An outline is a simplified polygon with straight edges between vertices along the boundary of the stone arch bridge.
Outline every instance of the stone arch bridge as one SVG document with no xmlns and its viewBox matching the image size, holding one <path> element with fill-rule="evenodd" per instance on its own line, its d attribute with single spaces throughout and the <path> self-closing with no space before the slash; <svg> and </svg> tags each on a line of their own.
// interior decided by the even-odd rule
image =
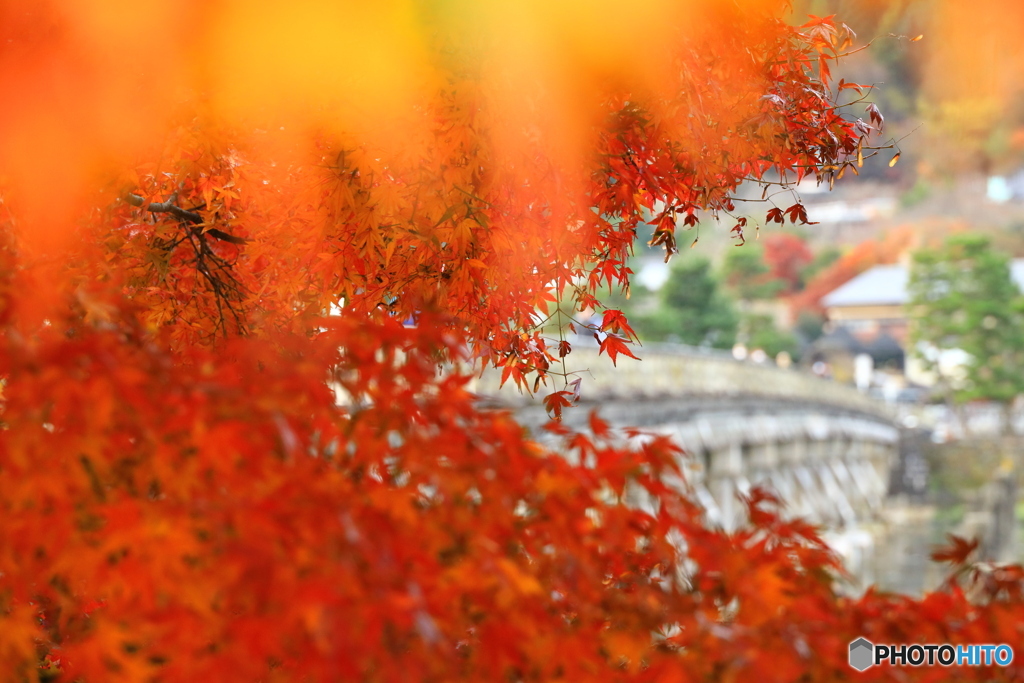
<svg viewBox="0 0 1024 683">
<path fill-rule="evenodd" d="M 617 369 L 593 347 L 575 347 L 566 360 L 568 369 L 582 376 L 580 407 L 565 413 L 566 424 L 585 430 L 590 408 L 598 408 L 601 416 L 616 426 L 633 426 L 670 435 L 688 452 L 692 488 L 706 509 L 709 520 L 730 530 L 743 521 L 743 508 L 737 495 L 747 492 L 753 484 L 769 484 L 787 504 L 787 514 L 801 516 L 828 529 L 827 536 L 855 574 L 870 582 L 873 548 L 889 487 L 890 473 L 898 461 L 900 433 L 886 406 L 849 387 L 801 371 L 737 361 L 728 354 L 684 347 L 649 345 L 640 350 L 641 362 L 620 355 Z M 499 390 L 500 373 L 489 369 L 477 382 L 476 390 L 486 402 L 514 409 L 520 421 L 544 440 L 537 428 L 548 421 L 539 397 L 526 396 L 509 384 Z"/>
</svg>

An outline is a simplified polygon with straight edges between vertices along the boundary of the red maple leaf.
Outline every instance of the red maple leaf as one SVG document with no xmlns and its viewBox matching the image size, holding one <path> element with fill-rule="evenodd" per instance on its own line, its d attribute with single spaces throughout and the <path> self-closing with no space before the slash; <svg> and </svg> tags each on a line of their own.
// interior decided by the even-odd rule
<svg viewBox="0 0 1024 683">
<path fill-rule="evenodd" d="M 622 354 L 637 360 L 641 360 L 631 352 L 628 347 L 629 342 L 622 337 L 614 334 L 609 334 L 600 343 L 599 353 L 607 353 L 612 360 L 614 365 L 617 365 L 617 356 Z"/>
</svg>

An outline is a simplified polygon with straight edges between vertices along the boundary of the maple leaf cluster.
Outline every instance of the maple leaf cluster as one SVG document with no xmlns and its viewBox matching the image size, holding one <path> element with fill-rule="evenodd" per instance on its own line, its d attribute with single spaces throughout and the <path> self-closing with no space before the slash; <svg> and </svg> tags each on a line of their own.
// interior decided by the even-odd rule
<svg viewBox="0 0 1024 683">
<path fill-rule="evenodd" d="M 666 437 L 614 430 L 594 415 L 585 434 L 550 425 L 562 442 L 557 452 L 539 447 L 507 413 L 486 409 L 468 390 L 463 364 L 491 362 L 517 383 L 545 381 L 555 360 L 572 359 L 570 342 L 550 343 L 538 326 L 538 313 L 566 291 L 576 312 L 599 308 L 598 288 L 628 281 L 626 259 L 640 223 L 654 216 L 657 242 L 674 251 L 676 218 L 695 226 L 702 211 L 733 211 L 731 194 L 744 179 L 799 178 L 857 162 L 864 134 L 837 110 L 826 67 L 850 37 L 829 18 L 795 29 L 765 10 L 774 3 L 701 3 L 665 13 L 640 55 L 653 60 L 631 77 L 577 44 L 559 61 L 566 93 L 583 82 L 587 94 L 560 99 L 499 52 L 481 57 L 475 33 L 427 11 L 430 30 L 409 40 L 401 12 L 339 12 L 324 2 L 321 16 L 273 14 L 263 7 L 154 4 L 139 9 L 166 31 L 133 33 L 135 17 L 56 0 L 31 7 L 0 3 L 0 30 L 12 46 L 0 59 L 0 75 L 25 95 L 3 111 L 0 225 L 0 679 L 74 681 L 601 680 L 844 679 L 847 644 L 854 637 L 935 642 L 1020 642 L 1020 570 L 958 571 L 943 590 L 918 601 L 870 592 L 860 599 L 843 597 L 838 560 L 808 524 L 784 520 L 772 495 L 756 490 L 748 502 L 750 523 L 732 534 L 709 526 L 686 489 L 682 453 Z M 432 70 L 396 96 L 356 79 L 343 61 L 280 75 L 304 56 L 357 58 L 367 51 L 390 67 L 414 48 L 428 51 Z M 618 310 L 592 325 L 611 360 L 627 354 L 636 335 Z M 578 382 L 547 398 L 556 415 L 578 398 Z M 254 103 L 257 77 L 294 88 Z M 554 10 L 538 15 L 556 35 L 577 36 Z M 74 130 L 41 115 L 63 109 L 79 113 Z M 89 31 L 122 32 L 124 55 Z M 139 73 L 151 39 L 167 56 Z M 39 121 L 51 121 L 52 134 L 24 147 Z M 496 36 L 516 35 L 514 17 L 502 17 Z M 314 44 L 321 26 L 341 52 Z M 406 81 L 386 70 L 374 74 L 392 85 Z M 939 558 L 964 564 L 959 546 Z M 350 90 L 306 100 L 339 83 Z"/>
</svg>

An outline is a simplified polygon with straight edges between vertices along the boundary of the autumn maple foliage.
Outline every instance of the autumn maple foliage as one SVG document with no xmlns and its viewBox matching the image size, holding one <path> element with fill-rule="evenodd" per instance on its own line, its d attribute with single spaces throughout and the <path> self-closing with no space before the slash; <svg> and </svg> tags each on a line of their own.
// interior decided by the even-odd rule
<svg viewBox="0 0 1024 683">
<path fill-rule="evenodd" d="M 823 297 L 860 274 L 877 265 L 894 263 L 910 248 L 914 241 L 914 230 L 909 226 L 899 226 L 877 239 L 868 239 L 859 243 L 840 256 L 837 260 L 813 276 L 807 284 L 805 289 L 794 296 L 790 301 L 794 310 L 798 311 L 802 310 L 815 313 L 825 313 L 821 301 Z"/>
<path fill-rule="evenodd" d="M 543 680 L 822 680 L 847 678 L 846 644 L 859 635 L 897 642 L 1021 642 L 1020 570 L 1010 568 L 958 579 L 920 601 L 870 593 L 858 600 L 844 597 L 836 558 L 807 524 L 783 520 L 773 497 L 757 490 L 749 501 L 750 523 L 732 534 L 708 527 L 678 478 L 683 454 L 666 439 L 616 431 L 594 416 L 585 435 L 551 424 L 564 443 L 557 455 L 530 441 L 509 414 L 483 409 L 466 387 L 473 368 L 492 363 L 512 382 L 570 403 L 568 381 L 551 370 L 572 346 L 542 334 L 541 315 L 558 292 L 566 309 L 599 309 L 599 289 L 628 283 L 627 256 L 642 221 L 656 224 L 654 242 L 671 255 L 701 215 L 734 213 L 732 194 L 741 181 L 792 182 L 808 175 L 827 181 L 877 141 L 875 113 L 851 120 L 836 105 L 858 87 L 830 81 L 829 66 L 853 42 L 852 32 L 829 17 L 793 29 L 773 2 L 523 5 L 485 9 L 474 4 L 198 3 L 90 3 L 0 3 L 0 81 L 11 96 L 0 113 L 0 370 L 3 380 L 0 444 L 0 680 L 136 681 Z M 604 352 L 631 353 L 632 330 L 618 311 L 604 311 Z M 946 558 L 963 566 L 970 547 Z"/>
</svg>

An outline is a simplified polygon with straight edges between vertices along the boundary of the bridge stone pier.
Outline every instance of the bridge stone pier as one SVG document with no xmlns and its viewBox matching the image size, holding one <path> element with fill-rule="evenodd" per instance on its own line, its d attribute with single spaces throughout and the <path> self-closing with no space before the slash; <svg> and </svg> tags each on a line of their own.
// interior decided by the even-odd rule
<svg viewBox="0 0 1024 683">
<path fill-rule="evenodd" d="M 639 361 L 620 356 L 617 369 L 594 348 L 574 348 L 566 367 L 582 376 L 580 407 L 567 411 L 563 419 L 571 427 L 585 431 L 591 408 L 615 426 L 632 426 L 672 436 L 687 452 L 682 465 L 688 474 L 686 485 L 703 505 L 709 521 L 730 530 L 742 523 L 744 511 L 738 496 L 759 483 L 775 490 L 786 504 L 785 513 L 825 526 L 827 538 L 844 557 L 850 570 L 863 581 L 872 581 L 876 556 L 876 530 L 883 517 L 891 470 L 897 459 L 900 433 L 884 406 L 850 388 L 803 372 L 737 361 L 729 355 L 684 347 L 644 346 Z M 546 435 L 538 429 L 548 420 L 539 397 L 524 396 L 509 384 L 499 390 L 500 373 L 488 370 L 478 382 L 475 390 L 488 401 L 516 410 L 518 419 L 543 441 Z"/>
</svg>

